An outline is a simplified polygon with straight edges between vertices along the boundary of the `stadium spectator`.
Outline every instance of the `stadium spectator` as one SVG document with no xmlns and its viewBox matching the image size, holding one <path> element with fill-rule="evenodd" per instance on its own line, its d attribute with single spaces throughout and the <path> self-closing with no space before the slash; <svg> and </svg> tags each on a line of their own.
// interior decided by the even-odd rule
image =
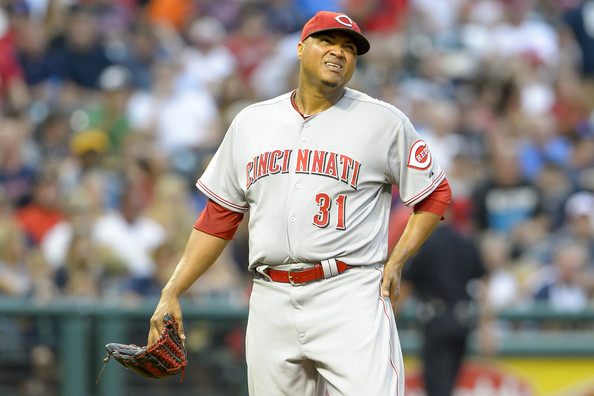
<svg viewBox="0 0 594 396">
<path fill-rule="evenodd" d="M 29 87 L 27 85 L 23 75 L 23 71 L 17 57 L 17 50 L 15 46 L 13 35 L 11 31 L 9 17 L 4 9 L 0 7 L 0 109 L 17 110 L 21 110 L 29 103 L 30 99 Z"/>
<path fill-rule="evenodd" d="M 474 210 L 473 218 L 477 229 L 483 231 L 488 229 L 503 233 L 512 232 L 514 228 L 524 221 L 537 218 L 542 212 L 541 194 L 537 187 L 524 178 L 521 172 L 515 147 L 506 148 L 502 147 L 494 150 L 489 169 L 492 173 L 474 189 L 472 198 Z"/>
<path fill-rule="evenodd" d="M 574 38 L 578 44 L 582 55 L 580 67 L 581 72 L 588 75 L 594 75 L 594 55 L 591 50 L 594 49 L 594 36 L 591 30 L 590 19 L 594 11 L 594 3 L 590 0 L 586 0 L 581 2 L 575 2 L 579 5 L 568 10 L 562 14 L 563 21 L 569 30 L 574 36 Z"/>
<path fill-rule="evenodd" d="M 594 193 L 587 191 L 578 191 L 568 197 L 564 207 L 565 211 L 565 219 L 561 227 L 549 234 L 547 242 L 548 254 L 544 260 L 551 260 L 553 250 L 562 245 L 574 242 L 587 246 L 589 250 L 588 254 L 589 260 L 588 267 L 594 270 Z"/>
<path fill-rule="evenodd" d="M 195 178 L 194 173 L 200 162 L 200 155 L 206 152 L 210 152 L 222 139 L 220 128 L 220 118 L 218 109 L 212 95 L 204 88 L 199 90 L 188 87 L 181 87 L 178 83 L 179 74 L 181 70 L 180 60 L 169 56 L 156 59 L 153 65 L 153 82 L 151 91 L 136 90 L 128 102 L 127 114 L 131 129 L 144 135 L 169 157 L 175 170 L 191 175 Z"/>
<path fill-rule="evenodd" d="M 116 155 L 120 154 L 128 136 L 131 132 L 126 112 L 129 98 L 132 91 L 132 75 L 129 70 L 120 65 L 112 65 L 105 68 L 99 76 L 99 84 L 98 82 L 99 95 L 97 101 L 91 104 L 84 110 L 88 118 L 88 129 L 97 129 L 106 133 L 109 139 L 109 152 Z"/>
<path fill-rule="evenodd" d="M 32 201 L 16 210 L 15 215 L 16 218 L 28 237 L 31 244 L 39 246 L 45 235 L 57 224 L 63 220 L 65 216 L 60 205 L 61 193 L 57 175 L 55 170 L 49 167 L 40 171 L 36 175 L 36 180 L 33 193 Z"/>
<path fill-rule="evenodd" d="M 370 35 L 372 45 L 374 45 L 379 35 L 388 35 L 402 29 L 405 24 L 407 12 L 410 6 L 408 0 L 342 0 L 342 6 L 346 14 L 351 16 L 355 20 L 360 21 L 359 25 L 362 30 L 366 32 L 366 35 Z"/>
<path fill-rule="evenodd" d="M 29 134 L 27 130 L 27 123 L 20 114 L 11 114 L 5 113 L 1 115 L 0 124 L 0 183 L 3 187 L 7 198 L 16 208 L 26 204 L 31 200 L 33 193 L 35 181 L 35 177 L 37 162 L 30 156 Z"/>
<path fill-rule="evenodd" d="M 534 0 L 512 0 L 503 2 L 503 18 L 495 24 L 489 39 L 492 56 L 503 62 L 510 60 L 520 60 L 525 59 L 551 67 L 556 66 L 559 58 L 559 37 L 555 28 L 539 15 L 532 12 L 535 4 Z"/>
<path fill-rule="evenodd" d="M 524 137 L 518 142 L 519 148 L 518 156 L 520 160 L 519 162 L 524 175 L 528 180 L 533 181 L 538 177 L 546 163 L 551 163 L 566 168 L 570 166 L 573 150 L 571 142 L 568 138 L 557 133 L 555 119 L 546 113 L 540 115 L 527 117 L 524 130 Z"/>
<path fill-rule="evenodd" d="M 512 260 L 512 244 L 507 240 L 505 236 L 497 233 L 492 232 L 484 235 L 480 240 L 480 251 L 483 262 L 489 274 L 489 278 L 486 287 L 486 296 L 485 303 L 494 311 L 515 306 L 520 303 L 523 298 L 523 293 L 521 281 L 522 275 L 522 268 Z"/>
<path fill-rule="evenodd" d="M 533 274 L 534 290 L 533 298 L 537 301 L 547 302 L 553 309 L 561 311 L 580 311 L 589 305 L 589 297 L 591 290 L 591 276 L 586 270 L 586 266 L 589 260 L 589 253 L 587 247 L 578 243 L 570 243 L 558 246 L 553 253 L 552 262 Z"/>
<path fill-rule="evenodd" d="M 58 111 L 54 111 L 44 115 L 43 120 L 36 124 L 34 135 L 38 148 L 40 160 L 45 162 L 55 164 L 58 168 L 70 155 L 70 151 L 69 142 L 70 144 L 71 131 L 68 118 L 64 113 Z"/>
<path fill-rule="evenodd" d="M 555 95 L 555 102 L 551 110 L 551 114 L 554 115 L 557 128 L 556 133 L 573 140 L 577 150 L 580 146 L 575 139 L 583 138 L 583 134 L 588 132 L 588 118 L 592 110 L 592 106 L 588 104 L 590 100 L 589 95 L 584 93 L 584 83 L 575 70 L 567 70 L 559 73 L 558 78 L 554 85 Z"/>
<path fill-rule="evenodd" d="M 74 233 L 69 244 L 67 253 L 65 257 L 64 267 L 57 271 L 57 284 L 60 285 L 65 295 L 76 298 L 97 298 L 103 295 L 105 285 L 103 281 L 111 275 L 110 270 L 101 259 L 101 254 L 98 247 L 93 242 L 89 230 L 79 230 Z"/>
<path fill-rule="evenodd" d="M 24 73 L 25 80 L 30 89 L 31 95 L 33 101 L 43 101 L 59 106 L 61 94 L 63 71 L 63 67 L 62 60 L 55 51 L 51 51 L 51 42 L 47 32 L 45 26 L 33 20 L 25 20 L 26 27 L 21 30 L 17 48 L 18 52 L 18 59 Z"/>
<path fill-rule="evenodd" d="M 194 223 L 194 219 L 202 208 L 196 207 L 192 195 L 191 184 L 182 175 L 171 172 L 166 172 L 155 179 L 151 200 L 147 205 L 145 212 L 145 216 L 157 222 L 164 228 L 171 246 L 174 248 L 176 253 L 181 255 L 185 246 L 187 235 Z"/>
<path fill-rule="evenodd" d="M 419 34 L 426 34 L 432 37 L 438 37 L 453 31 L 460 21 L 461 9 L 465 3 L 454 1 L 444 1 L 437 4 L 429 0 L 414 0 L 409 2 L 410 12 L 419 23 L 415 26 L 410 26 L 413 31 Z"/>
<path fill-rule="evenodd" d="M 570 50 L 567 52 L 573 62 L 574 70 L 579 76 L 579 93 L 578 98 L 585 106 L 587 110 L 591 111 L 594 106 L 594 31 L 592 27 L 592 21 L 594 18 L 594 1 L 590 0 L 585 0 L 578 3 L 576 7 L 572 8 L 562 15 L 565 29 L 561 28 L 561 33 L 565 39 L 569 42 L 568 46 Z M 571 52 L 576 46 L 578 50 Z"/>
<path fill-rule="evenodd" d="M 427 109 L 423 112 L 425 117 L 421 118 L 421 125 L 419 125 L 419 132 L 427 142 L 431 148 L 432 154 L 439 162 L 443 169 L 449 173 L 455 156 L 461 151 L 465 143 L 463 137 L 458 133 L 458 129 L 460 121 L 459 109 L 453 101 L 445 100 L 431 100 L 425 105 Z"/>
<path fill-rule="evenodd" d="M 272 30 L 281 34 L 282 35 L 291 35 L 297 33 L 312 15 L 307 16 L 305 11 L 299 7 L 296 1 L 292 0 L 270 0 L 267 5 L 266 12 L 269 17 L 270 23 Z M 344 8 L 346 6 L 344 2 L 340 5 Z M 343 9 L 349 16 L 351 14 Z"/>
<path fill-rule="evenodd" d="M 71 7 L 66 19 L 64 33 L 52 42 L 53 55 L 59 59 L 60 77 L 64 80 L 67 100 L 69 106 L 79 106 L 81 101 L 86 102 L 95 99 L 93 94 L 99 87 L 99 77 L 102 71 L 113 63 L 108 57 L 98 29 L 96 16 L 90 6 L 82 4 L 76 4 Z"/>
<path fill-rule="evenodd" d="M 288 35 L 277 42 L 274 49 L 270 55 L 260 61 L 253 73 L 250 80 L 250 85 L 252 88 L 251 95 L 255 98 L 262 99 L 262 100 L 274 97 L 297 87 L 297 83 L 296 79 L 298 66 L 298 59 L 293 56 L 295 48 L 300 39 L 298 34 Z"/>
<path fill-rule="evenodd" d="M 71 248 L 72 241 L 75 235 L 84 235 L 90 232 L 94 221 L 96 220 L 97 214 L 93 212 L 90 200 L 88 194 L 83 187 L 78 187 L 65 197 L 63 207 L 65 218 L 49 230 L 44 237 L 41 242 L 40 248 L 48 265 L 55 274 L 66 266 L 68 253 Z"/>
<path fill-rule="evenodd" d="M 97 31 L 105 46 L 107 55 L 112 61 L 117 62 L 123 54 L 123 43 L 129 27 L 138 20 L 138 14 L 140 11 L 138 1 L 98 1 L 88 2 L 97 23 Z"/>
<path fill-rule="evenodd" d="M 553 232 L 563 225 L 565 218 L 565 204 L 568 198 L 576 189 L 576 182 L 573 177 L 568 176 L 567 167 L 551 162 L 545 162 L 538 176 L 535 180 L 535 183 L 542 193 L 543 210 L 550 221 L 549 232 Z"/>
<path fill-rule="evenodd" d="M 570 170 L 568 171 L 569 175 L 578 185 L 578 187 L 587 190 L 594 191 L 594 109 L 589 118 L 581 121 L 577 128 L 578 132 L 578 137 L 575 141 L 574 148 L 574 154 Z"/>
<path fill-rule="evenodd" d="M 225 28 L 220 21 L 212 17 L 201 17 L 191 23 L 186 34 L 189 44 L 181 53 L 183 70 L 180 77 L 181 84 L 195 88 L 199 90 L 206 88 L 217 101 L 220 97 L 223 82 L 237 70 L 237 61 L 225 44 L 227 33 Z"/>
<path fill-rule="evenodd" d="M 33 249 L 28 249 L 26 256 L 26 264 L 31 284 L 31 289 L 30 298 L 37 301 L 48 301 L 59 296 L 59 289 L 56 285 L 54 275 L 51 269 L 48 265 L 40 249 L 37 247 Z"/>
<path fill-rule="evenodd" d="M 149 292 L 151 284 L 151 279 L 155 273 L 155 263 L 152 256 L 156 249 L 165 241 L 166 233 L 162 226 L 153 220 L 146 217 L 143 212 L 146 207 L 146 203 L 142 194 L 131 188 L 126 188 L 122 193 L 118 210 L 111 211 L 101 216 L 95 221 L 92 231 L 92 241 L 100 248 L 110 251 L 126 268 L 126 275 L 110 286 L 114 288 L 114 293 L 121 293 L 128 292 L 142 294 Z"/>
<path fill-rule="evenodd" d="M 87 129 L 80 132 L 75 133 L 70 136 L 69 147 L 72 155 L 72 159 L 75 164 L 76 169 L 81 175 L 90 170 L 97 169 L 100 171 L 105 167 L 104 158 L 108 151 L 110 143 L 108 135 L 103 130 L 97 129 Z"/>
<path fill-rule="evenodd" d="M 6 295 L 16 297 L 28 297 L 32 290 L 32 281 L 26 262 L 28 253 L 26 235 L 21 229 L 17 222 L 12 219 L 0 219 L 0 295 Z"/>
<path fill-rule="evenodd" d="M 151 71 L 154 60 L 161 53 L 162 49 L 158 37 L 152 28 L 148 25 L 138 22 L 129 28 L 129 32 L 124 41 L 124 46 L 125 52 L 122 56 L 122 58 L 118 63 L 128 69 L 132 76 L 132 83 L 135 88 L 145 90 L 150 90 L 152 83 Z"/>
<path fill-rule="evenodd" d="M 254 88 L 251 84 L 252 75 L 259 63 L 273 52 L 276 40 L 276 34 L 271 31 L 267 16 L 263 11 L 262 7 L 252 4 L 246 4 L 243 9 L 236 29 L 229 34 L 226 44 L 236 59 L 239 76 L 249 87 Z"/>
</svg>

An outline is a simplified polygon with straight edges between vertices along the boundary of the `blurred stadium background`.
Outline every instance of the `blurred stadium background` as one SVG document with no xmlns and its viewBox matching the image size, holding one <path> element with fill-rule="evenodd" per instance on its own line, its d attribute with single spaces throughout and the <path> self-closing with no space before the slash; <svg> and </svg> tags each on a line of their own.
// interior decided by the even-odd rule
<svg viewBox="0 0 594 396">
<path fill-rule="evenodd" d="M 193 185 L 221 140 L 234 115 L 244 106 L 296 88 L 296 48 L 302 24 L 320 9 L 343 11 L 356 19 L 373 45 L 370 53 L 358 59 L 358 70 L 350 86 L 393 104 L 407 113 L 448 175 L 452 187 L 451 222 L 459 232 L 473 239 L 490 274 L 481 307 L 495 313 L 489 328 L 489 348 L 484 347 L 478 329 L 469 342 L 469 354 L 455 395 L 594 396 L 594 1 L 561 0 L 0 0 L 0 394 L 21 396 L 146 395 L 246 395 L 243 337 L 251 277 L 246 270 L 247 232 L 243 226 L 218 262 L 184 297 L 184 314 L 190 347 L 190 364 L 181 385 L 177 378 L 156 382 L 135 376 L 111 361 L 96 385 L 107 341 L 145 343 L 149 319 L 161 289 L 180 255 L 189 232 L 205 201 Z M 407 396 L 423 395 L 419 372 L 419 314 L 414 295 L 402 302 L 399 323 L 407 369 Z M 395 190 L 390 239 L 393 245 L 410 210 L 402 207 Z"/>
</svg>

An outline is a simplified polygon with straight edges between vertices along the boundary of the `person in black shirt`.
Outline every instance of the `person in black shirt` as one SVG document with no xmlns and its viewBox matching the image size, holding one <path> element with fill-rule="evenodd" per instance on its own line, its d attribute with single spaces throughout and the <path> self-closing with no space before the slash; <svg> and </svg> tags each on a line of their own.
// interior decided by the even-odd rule
<svg viewBox="0 0 594 396">
<path fill-rule="evenodd" d="M 405 265 L 403 271 L 403 294 L 407 294 L 405 288 L 412 291 L 421 305 L 421 314 L 419 318 L 422 324 L 423 345 L 420 357 L 423 363 L 423 378 L 428 396 L 443 396 L 452 394 L 466 349 L 467 339 L 476 324 L 477 314 L 475 301 L 469 292 L 469 281 L 484 279 L 487 273 L 480 256 L 479 250 L 472 240 L 459 232 L 446 222 L 442 222 L 417 253 Z"/>
</svg>

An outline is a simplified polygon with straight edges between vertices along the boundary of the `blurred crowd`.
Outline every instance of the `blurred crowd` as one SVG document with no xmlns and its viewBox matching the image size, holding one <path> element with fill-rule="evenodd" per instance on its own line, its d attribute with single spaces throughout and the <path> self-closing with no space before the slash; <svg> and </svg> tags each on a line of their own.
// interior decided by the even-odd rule
<svg viewBox="0 0 594 396">
<path fill-rule="evenodd" d="M 187 237 L 206 200 L 193 186 L 236 113 L 246 105 L 295 89 L 297 70 L 296 48 L 303 23 L 321 9 L 344 11 L 357 21 L 372 44 L 372 51 L 358 59 L 358 69 L 350 86 L 399 107 L 409 116 L 447 174 L 452 189 L 451 220 L 456 229 L 474 239 L 490 272 L 489 301 L 497 309 L 540 298 L 558 309 L 578 310 L 594 303 L 594 21 L 594 1 L 557 0 L 0 0 L 0 295 L 48 299 L 58 296 L 106 298 L 157 296 L 184 249 Z M 233 243 L 187 295 L 196 298 L 224 298 L 244 305 L 249 284 L 245 220 Z M 411 210 L 400 205 L 395 189 L 391 231 L 398 229 Z"/>
</svg>

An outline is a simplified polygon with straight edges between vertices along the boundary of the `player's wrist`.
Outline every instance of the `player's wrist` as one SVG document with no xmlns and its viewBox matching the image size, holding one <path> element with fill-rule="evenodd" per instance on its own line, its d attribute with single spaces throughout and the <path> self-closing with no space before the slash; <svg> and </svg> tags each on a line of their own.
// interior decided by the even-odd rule
<svg viewBox="0 0 594 396">
<path fill-rule="evenodd" d="M 168 283 L 165 286 L 161 291 L 161 300 L 179 299 L 182 293 L 182 291 L 174 285 Z"/>
</svg>

